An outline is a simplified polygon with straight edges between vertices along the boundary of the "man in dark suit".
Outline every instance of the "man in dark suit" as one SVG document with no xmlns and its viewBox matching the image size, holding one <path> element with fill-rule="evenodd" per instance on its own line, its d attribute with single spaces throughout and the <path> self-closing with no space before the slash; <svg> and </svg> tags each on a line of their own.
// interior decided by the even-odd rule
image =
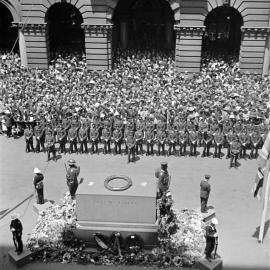
<svg viewBox="0 0 270 270">
<path fill-rule="evenodd" d="M 201 212 L 203 213 L 207 212 L 207 204 L 209 196 L 211 189 L 211 187 L 209 183 L 208 182 L 211 176 L 209 175 L 205 175 L 205 179 L 201 181 L 200 186 L 200 190 L 201 208 Z"/>
</svg>

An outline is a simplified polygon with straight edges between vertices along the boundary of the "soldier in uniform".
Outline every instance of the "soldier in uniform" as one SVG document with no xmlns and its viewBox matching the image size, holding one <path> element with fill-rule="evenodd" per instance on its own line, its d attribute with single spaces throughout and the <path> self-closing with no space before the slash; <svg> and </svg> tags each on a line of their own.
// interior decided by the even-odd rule
<svg viewBox="0 0 270 270">
<path fill-rule="evenodd" d="M 190 156 L 196 156 L 197 143 L 198 139 L 198 132 L 193 130 L 189 132 L 189 136 L 190 148 Z"/>
<path fill-rule="evenodd" d="M 63 119 L 62 122 L 63 127 L 66 131 L 67 133 L 68 131 L 71 127 L 71 119 L 67 117 Z"/>
<path fill-rule="evenodd" d="M 166 135 L 165 131 L 159 130 L 158 129 L 156 136 L 156 140 L 158 151 L 158 155 L 160 155 L 160 147 L 162 150 L 162 155 L 165 155 L 165 149 Z"/>
<path fill-rule="evenodd" d="M 89 137 L 90 135 L 91 149 L 92 153 L 98 153 L 98 147 L 99 135 L 99 131 L 97 127 L 93 123 L 91 130 L 90 128 L 90 132 Z"/>
<path fill-rule="evenodd" d="M 111 152 L 110 144 L 111 138 L 111 131 L 109 129 L 105 128 L 102 131 L 102 136 L 101 138 L 104 144 L 103 153 L 106 154 Z"/>
<path fill-rule="evenodd" d="M 219 224 L 218 223 L 218 221 L 216 218 L 212 218 L 211 223 L 205 227 L 205 233 L 206 243 L 205 254 L 206 258 L 210 263 L 212 260 L 211 253 L 212 253 L 217 245 L 218 237 L 217 231 L 215 225 Z"/>
<path fill-rule="evenodd" d="M 21 221 L 19 220 L 19 216 L 18 214 L 14 214 L 11 216 L 10 231 L 12 232 L 14 245 L 15 246 L 15 250 L 17 253 L 17 255 L 19 255 L 23 252 L 23 248 L 22 235 L 23 227 Z"/>
<path fill-rule="evenodd" d="M 210 131 L 206 132 L 206 130 L 203 134 L 203 150 L 202 157 L 209 156 L 210 154 L 210 149 L 212 142 L 213 137 Z"/>
<path fill-rule="evenodd" d="M 242 124 L 240 120 L 238 120 L 234 125 L 233 127 L 234 131 L 234 133 L 238 136 L 239 136 L 243 129 L 243 128 Z"/>
<path fill-rule="evenodd" d="M 139 154 L 141 154 L 142 156 L 143 152 L 143 143 L 144 135 L 142 130 L 138 129 L 138 131 L 137 129 L 134 135 L 136 143 L 136 148 L 135 146 L 137 156 Z"/>
<path fill-rule="evenodd" d="M 201 208 L 201 212 L 203 213 L 207 212 L 207 204 L 209 197 L 209 195 L 211 190 L 211 186 L 208 182 L 211 176 L 207 174 L 203 180 L 201 181 L 200 186 L 200 194 Z"/>
<path fill-rule="evenodd" d="M 38 124 L 34 129 L 34 133 L 36 140 L 36 146 L 35 150 L 38 154 L 39 153 L 41 149 L 40 149 L 42 146 L 42 150 L 43 152 L 45 148 L 44 144 L 45 138 L 45 131 L 41 124 Z"/>
<path fill-rule="evenodd" d="M 236 134 L 233 133 L 233 130 L 230 130 L 230 131 L 226 137 L 227 145 L 227 156 L 225 157 L 230 158 L 231 154 L 231 146 L 233 142 L 233 141 L 237 140 L 237 138 Z"/>
<path fill-rule="evenodd" d="M 167 142 L 169 146 L 168 153 L 168 155 L 171 155 L 171 152 L 172 148 L 175 155 L 176 151 L 177 137 L 177 135 L 176 131 L 172 128 L 168 130 L 168 137 Z"/>
<path fill-rule="evenodd" d="M 199 146 L 202 146 L 203 142 L 203 138 L 204 132 L 208 132 L 209 127 L 207 122 L 203 119 L 199 122 Z"/>
<path fill-rule="evenodd" d="M 30 125 L 27 125 L 26 129 L 24 131 L 24 135 L 26 144 L 26 148 L 25 152 L 29 152 L 33 151 L 34 152 L 33 140 L 33 136 L 34 134 L 32 129 Z"/>
<path fill-rule="evenodd" d="M 53 158 L 56 162 L 56 155 L 55 142 L 55 138 L 53 134 L 53 131 L 50 129 L 48 129 L 46 133 L 45 142 L 46 147 L 47 151 L 47 161 L 51 160 L 50 159 L 50 153 L 52 153 L 53 154 Z"/>
<path fill-rule="evenodd" d="M 115 129 L 113 132 L 113 137 L 112 139 L 114 143 L 114 153 L 117 154 L 121 154 L 121 150 L 122 138 L 122 132 L 120 128 L 119 129 Z"/>
<path fill-rule="evenodd" d="M 65 128 L 63 127 L 60 129 L 58 129 L 57 134 L 57 140 L 59 143 L 59 152 L 62 153 L 66 154 L 66 148 L 67 136 L 67 132 Z"/>
<path fill-rule="evenodd" d="M 247 148 L 250 144 L 250 138 L 246 131 L 244 129 L 239 135 L 239 141 L 241 145 L 240 158 L 245 158 L 246 154 L 246 150 Z"/>
<path fill-rule="evenodd" d="M 79 134 L 78 134 L 80 145 L 80 153 L 83 153 L 85 149 L 85 153 L 88 153 L 87 141 L 88 135 L 88 131 L 86 123 L 83 123 L 79 130 Z"/>
<path fill-rule="evenodd" d="M 73 149 L 75 149 L 75 153 L 78 153 L 77 144 L 77 128 L 74 122 L 71 127 L 68 131 L 68 137 L 70 145 L 70 153 L 73 153 Z"/>
<path fill-rule="evenodd" d="M 127 142 L 126 142 L 128 150 L 128 163 L 132 161 L 133 162 L 135 162 L 135 151 L 136 141 L 134 136 L 133 135 L 133 131 L 130 130 L 127 137 Z M 132 160 L 131 161 L 130 156 L 132 156 Z"/>
<path fill-rule="evenodd" d="M 221 158 L 221 150 L 222 146 L 224 143 L 224 136 L 220 129 L 219 132 L 214 134 L 215 149 L 214 156 L 212 157 L 216 157 Z"/>
<path fill-rule="evenodd" d="M 147 149 L 146 155 L 152 155 L 154 154 L 153 150 L 154 142 L 154 131 L 152 130 L 146 130 L 145 134 L 145 138 Z M 150 153 L 149 151 L 150 149 Z"/>
<path fill-rule="evenodd" d="M 157 187 L 158 185 L 158 191 L 157 198 L 161 198 L 169 189 L 170 185 L 170 177 L 168 171 L 168 163 L 166 162 L 162 162 L 161 164 L 161 168 L 158 168 L 155 172 L 155 176 L 158 180 Z"/>
<path fill-rule="evenodd" d="M 178 134 L 178 142 L 180 146 L 179 153 L 180 156 L 184 155 L 185 157 L 186 153 L 186 146 L 189 139 L 188 134 L 189 133 L 184 130 L 180 130 Z"/>
<path fill-rule="evenodd" d="M 259 132 L 253 132 L 251 135 L 250 139 L 251 141 L 251 150 L 249 158 L 251 159 L 252 158 L 256 158 L 258 155 L 258 151 L 261 140 L 261 137 Z M 254 151 L 255 149 L 255 153 L 254 155 Z"/>
<path fill-rule="evenodd" d="M 236 169 L 237 165 L 237 161 L 239 154 L 241 150 L 241 145 L 238 140 L 237 138 L 232 142 L 230 152 L 231 156 L 230 163 L 230 167 L 233 167 L 233 165 Z"/>
</svg>

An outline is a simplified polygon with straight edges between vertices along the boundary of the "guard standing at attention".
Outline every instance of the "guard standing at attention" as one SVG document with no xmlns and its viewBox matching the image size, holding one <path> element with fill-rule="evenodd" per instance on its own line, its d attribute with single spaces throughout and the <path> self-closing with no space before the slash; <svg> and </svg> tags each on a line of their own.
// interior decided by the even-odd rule
<svg viewBox="0 0 270 270">
<path fill-rule="evenodd" d="M 212 257 L 211 254 L 217 246 L 218 236 L 217 231 L 215 226 L 218 224 L 218 220 L 216 218 L 212 218 L 211 223 L 211 224 L 206 226 L 205 228 L 206 246 L 205 251 L 206 259 L 210 262 L 212 261 Z M 216 254 L 216 249 L 215 252 Z"/>
<path fill-rule="evenodd" d="M 206 213 L 207 211 L 207 204 L 209 196 L 211 190 L 211 186 L 208 182 L 211 176 L 207 174 L 206 176 L 205 174 L 205 179 L 202 180 L 200 184 L 200 193 L 201 207 L 201 211 L 202 213 Z"/>
<path fill-rule="evenodd" d="M 11 221 L 12 219 L 10 226 L 10 231 L 12 232 L 14 244 L 15 246 L 15 250 L 17 253 L 17 255 L 19 255 L 23 252 L 23 248 L 22 235 L 23 227 L 21 222 L 18 217 L 19 217 L 18 214 L 15 214 L 11 216 Z"/>
</svg>

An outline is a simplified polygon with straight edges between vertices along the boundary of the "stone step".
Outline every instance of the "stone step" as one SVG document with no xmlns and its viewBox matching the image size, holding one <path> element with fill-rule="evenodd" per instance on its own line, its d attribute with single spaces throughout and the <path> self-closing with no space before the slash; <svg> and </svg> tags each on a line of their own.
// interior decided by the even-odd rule
<svg viewBox="0 0 270 270">
<path fill-rule="evenodd" d="M 199 259 L 196 263 L 196 268 L 200 270 L 219 270 L 223 269 L 223 262 L 219 256 L 217 257 L 219 258 L 213 259 L 210 263 L 207 259 L 203 258 Z"/>
<path fill-rule="evenodd" d="M 9 251 L 8 254 L 10 260 L 16 267 L 17 268 L 23 267 L 25 265 L 31 262 L 32 261 L 32 257 L 34 253 L 29 250 L 25 248 L 23 252 L 19 255 L 18 256 L 15 250 L 13 250 Z"/>
<path fill-rule="evenodd" d="M 210 222 L 212 218 L 216 217 L 216 213 L 214 208 L 209 208 L 208 207 L 207 212 L 203 213 L 201 213 L 203 216 L 203 221 L 207 223 L 209 223 Z M 196 208 L 196 211 L 200 212 L 200 208 Z"/>
</svg>

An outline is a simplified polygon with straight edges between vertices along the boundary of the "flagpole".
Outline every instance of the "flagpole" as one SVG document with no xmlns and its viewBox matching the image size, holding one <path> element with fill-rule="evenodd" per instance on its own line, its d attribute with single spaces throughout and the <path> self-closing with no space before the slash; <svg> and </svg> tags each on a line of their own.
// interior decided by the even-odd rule
<svg viewBox="0 0 270 270">
<path fill-rule="evenodd" d="M 268 159 L 267 163 L 267 167 L 265 175 L 267 180 L 266 185 L 266 187 L 264 197 L 263 209 L 261 219 L 261 223 L 260 227 L 258 243 L 263 243 L 264 230 L 266 217 L 267 211 L 268 202 L 269 198 L 270 186 L 270 176 L 269 172 L 270 162 Z"/>
</svg>

